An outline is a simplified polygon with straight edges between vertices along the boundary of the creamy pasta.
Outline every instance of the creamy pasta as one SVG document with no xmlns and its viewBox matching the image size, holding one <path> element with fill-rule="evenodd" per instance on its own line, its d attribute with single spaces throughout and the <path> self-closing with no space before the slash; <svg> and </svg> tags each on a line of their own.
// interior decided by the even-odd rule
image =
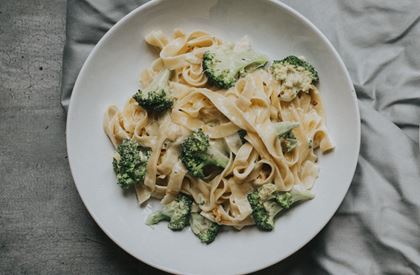
<svg viewBox="0 0 420 275">
<path fill-rule="evenodd" d="M 103 124 L 105 132 L 116 149 L 124 139 L 136 140 L 141 145 L 150 149 L 144 181 L 136 184 L 135 189 L 140 205 L 146 202 L 152 197 L 158 199 L 164 204 L 172 202 L 180 192 L 193 197 L 195 207 L 202 216 L 220 225 L 232 226 L 237 229 L 254 224 L 251 207 L 246 195 L 264 185 L 272 183 L 279 192 L 291 190 L 295 185 L 310 190 L 318 175 L 317 158 L 316 149 L 324 153 L 331 150 L 334 146 L 328 134 L 325 122 L 325 116 L 318 88 L 307 80 L 303 80 L 304 88 L 292 87 L 300 81 L 293 73 L 288 77 L 287 73 L 277 80 L 267 68 L 260 68 L 241 76 L 231 88 L 220 89 L 210 85 L 203 68 L 203 54 L 210 49 L 224 45 L 230 45 L 235 49 L 251 47 L 247 38 L 235 44 L 229 44 L 206 32 L 195 31 L 188 34 L 181 30 L 175 30 L 170 37 L 160 31 L 153 31 L 144 38 L 148 44 L 159 50 L 159 57 L 140 75 L 139 86 L 144 88 L 151 83 L 158 73 L 164 69 L 170 70 L 169 90 L 174 103 L 170 110 L 158 116 L 149 113 L 131 97 L 122 109 L 111 105 L 106 111 Z M 209 137 L 210 141 L 219 144 L 229 160 L 224 168 L 211 171 L 209 176 L 202 178 L 195 177 L 190 174 L 180 158 L 180 145 L 193 131 L 200 128 Z M 292 122 L 299 126 L 292 129 L 294 146 L 291 150 L 284 150 L 282 143 L 288 140 L 279 138 L 277 125 L 282 122 Z M 244 134 L 241 139 L 238 133 L 241 129 Z"/>
</svg>

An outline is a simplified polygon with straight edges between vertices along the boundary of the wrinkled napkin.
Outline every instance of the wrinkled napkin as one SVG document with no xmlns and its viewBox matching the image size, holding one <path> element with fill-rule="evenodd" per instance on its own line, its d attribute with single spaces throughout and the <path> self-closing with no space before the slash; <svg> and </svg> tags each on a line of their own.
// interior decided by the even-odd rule
<svg viewBox="0 0 420 275">
<path fill-rule="evenodd" d="M 314 0 L 287 0 L 283 1 L 312 21 L 328 38 L 340 54 L 350 73 L 358 98 L 362 123 L 361 148 L 356 171 L 351 187 L 338 211 L 329 223 L 312 241 L 299 251 L 285 260 L 258 273 L 265 274 L 420 274 L 420 166 L 419 143 L 420 101 L 420 0 L 385 1 L 367 0 L 362 1 Z M 122 17 L 146 1 L 126 0 L 115 1 L 107 0 L 67 0 L 67 30 L 63 64 L 62 89 L 62 105 L 67 110 L 74 82 L 86 57 L 104 33 Z M 133 264 L 144 265 L 140 261 Z M 116 249 L 110 245 L 108 249 Z"/>
</svg>

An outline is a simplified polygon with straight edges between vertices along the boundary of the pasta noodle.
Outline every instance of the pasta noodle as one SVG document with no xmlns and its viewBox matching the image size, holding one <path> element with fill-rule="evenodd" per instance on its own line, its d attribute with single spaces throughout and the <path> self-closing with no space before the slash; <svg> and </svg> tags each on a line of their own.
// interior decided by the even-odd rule
<svg viewBox="0 0 420 275">
<path fill-rule="evenodd" d="M 288 191 L 295 185 L 303 185 L 309 190 L 318 176 L 316 149 L 324 153 L 330 151 L 334 146 L 328 134 L 325 122 L 325 116 L 319 92 L 315 85 L 311 85 L 309 89 L 296 95 L 292 90 L 287 90 L 287 101 L 282 87 L 272 76 L 268 70 L 258 69 L 241 77 L 230 89 L 222 90 L 210 86 L 202 65 L 204 52 L 213 47 L 223 45 L 223 41 L 206 32 L 196 31 L 189 34 L 176 29 L 170 37 L 160 31 L 155 31 L 147 35 L 145 39 L 148 44 L 159 50 L 159 57 L 140 76 L 140 85 L 144 87 L 151 83 L 157 74 L 164 69 L 172 70 L 169 86 L 174 102 L 172 109 L 161 116 L 150 115 L 131 97 L 121 111 L 115 106 L 110 106 L 106 111 L 103 124 L 105 132 L 115 148 L 125 139 L 134 139 L 143 146 L 151 149 L 144 182 L 136 185 L 137 198 L 141 205 L 153 197 L 160 199 L 166 204 L 174 200 L 180 192 L 191 196 L 203 216 L 214 222 L 239 229 L 254 223 L 251 215 L 252 211 L 247 199 L 248 193 L 267 183 L 274 183 L 278 191 Z M 191 132 L 200 127 L 212 142 L 222 143 L 230 161 L 225 168 L 202 179 L 191 176 L 180 159 L 180 145 Z M 299 126 L 292 131 L 297 141 L 297 147 L 289 152 L 283 150 L 275 125 L 284 121 L 299 122 Z M 245 39 L 235 45 L 236 49 L 249 47 L 249 41 Z M 240 129 L 246 131 L 246 135 L 241 139 L 237 133 Z"/>
</svg>

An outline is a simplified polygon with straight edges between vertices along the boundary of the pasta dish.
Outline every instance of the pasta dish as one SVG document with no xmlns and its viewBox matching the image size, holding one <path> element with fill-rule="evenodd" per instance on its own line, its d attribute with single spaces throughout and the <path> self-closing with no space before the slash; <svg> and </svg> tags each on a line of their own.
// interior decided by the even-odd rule
<svg viewBox="0 0 420 275">
<path fill-rule="evenodd" d="M 106 133 L 116 150 L 113 163 L 117 183 L 123 188 L 135 190 L 139 203 L 143 204 L 152 198 L 161 200 L 162 209 L 151 214 L 147 221 L 148 225 L 167 220 L 169 228 L 176 231 L 190 226 L 193 233 L 204 243 L 211 243 L 224 226 L 239 229 L 252 225 L 263 231 L 273 231 L 275 218 L 293 206 L 314 197 L 310 190 L 318 175 L 317 160 L 317 151 L 324 153 L 330 151 L 334 146 L 327 132 L 324 112 L 318 88 L 319 76 L 314 67 L 302 57 L 292 55 L 272 61 L 265 55 L 253 49 L 247 36 L 235 43 L 226 42 L 207 32 L 197 31 L 186 33 L 181 30 L 175 30 L 170 36 L 160 31 L 153 31 L 144 38 L 159 54 L 151 66 L 140 74 L 139 88 L 121 110 L 116 106 L 110 106 L 106 111 L 103 124 Z"/>
</svg>

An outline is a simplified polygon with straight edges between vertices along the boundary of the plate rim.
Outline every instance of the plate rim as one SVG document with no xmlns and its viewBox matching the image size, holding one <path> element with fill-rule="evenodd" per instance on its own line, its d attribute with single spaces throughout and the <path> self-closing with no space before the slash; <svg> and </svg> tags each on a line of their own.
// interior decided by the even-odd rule
<svg viewBox="0 0 420 275">
<path fill-rule="evenodd" d="M 294 9 L 286 4 L 278 0 L 259 0 L 276 5 L 293 16 L 302 21 L 309 28 L 316 33 L 329 48 L 343 71 L 345 75 L 346 84 L 350 89 L 352 102 L 355 108 L 357 126 L 355 130 L 357 139 L 356 142 L 356 149 L 354 152 L 352 167 L 348 169 L 351 171 L 352 177 L 345 187 L 345 191 L 340 198 L 340 202 L 334 209 L 325 221 L 309 235 L 305 239 L 302 243 L 283 257 L 276 258 L 268 264 L 265 263 L 261 265 L 256 263 L 253 269 L 248 269 L 247 273 L 255 272 L 273 265 L 282 261 L 294 254 L 311 241 L 314 237 L 318 235 L 321 231 L 333 217 L 342 203 L 347 193 L 354 178 L 360 152 L 361 136 L 361 124 L 360 111 L 354 86 L 349 73 L 343 61 L 335 48 L 327 38 L 311 21 Z M 144 263 L 157 269 L 167 272 L 177 274 L 191 274 L 186 272 L 182 272 L 173 268 L 146 261 L 125 248 L 123 244 L 118 241 L 116 237 L 102 224 L 96 216 L 93 210 L 88 207 L 77 183 L 76 183 L 72 166 L 72 159 L 73 159 L 68 140 L 70 139 L 69 126 L 73 113 L 74 99 L 78 93 L 81 78 L 95 53 L 102 45 L 112 33 L 119 29 L 124 23 L 144 10 L 157 6 L 164 2 L 168 2 L 172 0 L 152 0 L 139 6 L 124 16 L 113 25 L 100 39 L 92 49 L 83 64 L 79 72 L 73 88 L 69 103 L 66 122 L 66 146 L 70 171 L 79 196 L 88 212 L 95 222 L 108 237 L 123 250 L 131 256 Z"/>
</svg>

